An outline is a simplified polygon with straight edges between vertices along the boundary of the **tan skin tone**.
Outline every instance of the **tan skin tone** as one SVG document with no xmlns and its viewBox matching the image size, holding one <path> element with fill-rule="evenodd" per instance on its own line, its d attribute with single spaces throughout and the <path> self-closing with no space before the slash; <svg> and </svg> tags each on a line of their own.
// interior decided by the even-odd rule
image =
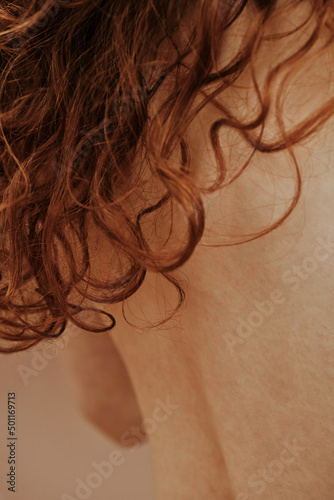
<svg viewBox="0 0 334 500">
<path fill-rule="evenodd" d="M 294 150 L 301 167 L 304 188 L 301 201 L 286 224 L 261 238 L 242 245 L 213 248 L 204 245 L 245 238 L 246 234 L 259 231 L 282 215 L 293 195 L 295 174 L 291 157 L 285 152 L 269 155 L 257 154 L 246 171 L 229 189 L 204 198 L 207 210 L 206 229 L 203 239 L 191 258 L 174 276 L 188 278 L 186 305 L 183 311 L 161 329 L 144 329 L 144 322 L 162 319 L 165 309 L 172 310 L 176 293 L 160 278 L 150 273 L 142 288 L 126 304 L 127 319 L 138 327 L 131 326 L 122 318 L 121 305 L 104 308 L 116 316 L 117 327 L 108 335 L 83 334 L 71 340 L 61 359 L 75 398 L 84 413 L 111 438 L 125 445 L 124 433 L 155 413 L 157 397 L 165 402 L 168 396 L 174 408 L 149 436 L 156 487 L 156 499 L 224 499 L 249 500 L 259 497 L 272 500 L 329 500 L 333 498 L 334 432 L 334 369 L 333 308 L 334 234 L 333 225 L 334 201 L 334 177 L 332 168 L 334 128 L 331 120 L 319 134 Z M 333 89 L 326 83 L 331 77 L 328 62 L 334 54 L 332 49 L 290 84 L 287 102 L 287 124 L 302 118 L 320 103 L 313 100 L 317 90 L 323 93 Z M 210 104 L 189 129 L 189 143 L 194 159 L 194 170 L 200 180 L 211 174 L 212 163 L 205 138 L 209 125 L 220 113 Z M 252 99 L 246 86 L 235 88 L 227 98 L 237 98 L 252 109 Z M 231 134 L 231 142 L 243 157 L 250 152 L 241 140 Z M 273 29 L 291 28 L 290 20 L 276 20 Z M 274 131 L 274 121 L 269 122 L 267 131 Z M 263 57 L 273 57 L 272 53 L 263 53 Z"/>
<path fill-rule="evenodd" d="M 61 354 L 61 363 L 72 394 L 79 408 L 89 420 L 98 425 L 101 430 L 111 437 L 121 446 L 120 437 L 131 425 L 140 425 L 142 417 L 138 405 L 133 387 L 129 378 L 129 374 L 117 349 L 110 336 L 104 333 L 89 334 L 81 330 L 78 335 L 71 337 L 66 347 Z M 71 335 L 80 330 L 73 325 L 69 328 Z"/>
</svg>

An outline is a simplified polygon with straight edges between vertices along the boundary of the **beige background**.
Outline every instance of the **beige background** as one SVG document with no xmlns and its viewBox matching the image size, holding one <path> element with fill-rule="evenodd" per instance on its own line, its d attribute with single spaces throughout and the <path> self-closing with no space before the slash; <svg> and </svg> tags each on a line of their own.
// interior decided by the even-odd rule
<svg viewBox="0 0 334 500">
<path fill-rule="evenodd" d="M 0 500 L 14 499 L 22 500 L 77 500 L 81 496 L 76 496 L 77 479 L 79 478 L 86 483 L 86 478 L 95 470 L 91 462 L 109 461 L 109 455 L 114 448 L 120 450 L 124 458 L 124 463 L 114 468 L 109 478 L 103 478 L 101 485 L 80 498 L 94 500 L 153 500 L 152 474 L 148 444 L 134 451 L 125 450 L 118 447 L 83 418 L 75 407 L 70 397 L 64 378 L 57 361 L 58 349 L 46 350 L 39 347 L 42 357 L 36 357 L 36 349 L 8 355 L 0 354 Z M 16 494 L 7 490 L 6 475 L 9 471 L 7 440 L 7 392 L 16 392 L 17 421 L 16 430 L 17 440 L 16 454 L 17 461 Z M 66 492 L 70 497 L 63 496 Z"/>
</svg>

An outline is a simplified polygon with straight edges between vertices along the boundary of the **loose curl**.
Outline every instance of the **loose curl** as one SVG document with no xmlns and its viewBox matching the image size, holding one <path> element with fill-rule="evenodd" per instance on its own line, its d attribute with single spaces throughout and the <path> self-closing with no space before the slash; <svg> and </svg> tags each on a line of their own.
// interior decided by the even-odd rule
<svg viewBox="0 0 334 500">
<path fill-rule="evenodd" d="M 272 88 L 278 74 L 306 59 L 324 27 L 333 31 L 331 0 L 309 0 L 311 14 L 301 26 L 281 35 L 265 36 L 265 29 L 272 16 L 306 1 L 285 2 L 280 7 L 275 0 L 254 0 L 254 15 L 249 27 L 247 43 L 229 63 L 219 68 L 219 54 L 228 30 L 237 20 L 250 0 L 48 0 L 43 3 L 30 0 L 4 0 L 0 9 L 1 82 L 0 87 L 0 269 L 0 336 L 5 342 L 1 352 L 22 351 L 46 338 L 60 337 L 69 320 L 84 330 L 94 332 L 111 330 L 116 320 L 103 310 L 97 310 L 111 321 L 103 330 L 95 328 L 79 319 L 84 298 L 98 304 L 123 302 L 140 288 L 148 271 L 160 273 L 176 287 L 179 293 L 178 311 L 184 300 L 184 291 L 171 273 L 189 259 L 203 235 L 205 218 L 202 195 L 224 188 L 242 174 L 249 163 L 250 158 L 233 178 L 227 179 L 226 162 L 220 146 L 219 133 L 223 127 L 234 129 L 257 151 L 268 153 L 290 148 L 318 130 L 333 114 L 333 98 L 287 135 L 280 120 L 282 138 L 271 144 L 261 142 L 262 135 L 254 139 L 251 131 L 264 124 L 271 105 Z M 218 99 L 253 63 L 262 43 L 290 36 L 312 20 L 316 18 L 316 25 L 305 44 L 269 71 L 262 95 L 252 72 L 254 85 L 261 107 L 257 116 L 244 124 Z M 191 159 L 186 137 L 187 127 L 210 101 L 223 116 L 211 125 L 210 136 L 217 164 L 217 178 L 210 188 L 196 185 L 191 169 Z M 93 241 L 97 234 L 103 235 L 113 257 L 112 279 L 98 280 L 92 269 Z M 258 238 L 282 224 L 296 206 L 301 193 L 301 178 L 296 164 L 297 182 L 295 195 L 284 215 L 270 227 L 242 241 Z M 164 220 L 170 213 L 169 230 L 164 241 L 156 245 L 154 227 L 147 222 L 153 215 Z M 182 214 L 186 228 L 184 242 L 170 244 L 175 208 Z M 157 89 L 169 89 L 157 112 L 152 115 L 150 105 Z M 194 21 L 184 42 L 179 36 L 182 23 L 189 17 Z M 145 197 L 148 180 L 145 171 L 157 192 Z"/>
</svg>

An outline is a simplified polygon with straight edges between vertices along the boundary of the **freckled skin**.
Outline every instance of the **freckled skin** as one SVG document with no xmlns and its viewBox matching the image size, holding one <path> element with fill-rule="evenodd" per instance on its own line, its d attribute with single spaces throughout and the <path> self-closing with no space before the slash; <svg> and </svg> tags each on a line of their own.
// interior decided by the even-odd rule
<svg viewBox="0 0 334 500">
<path fill-rule="evenodd" d="M 145 328 L 146 323 L 161 320 L 172 309 L 176 299 L 175 291 L 161 278 L 149 273 L 143 286 L 125 305 L 126 315 L 132 326 L 123 319 L 120 304 L 106 309 L 116 316 L 117 326 L 109 335 L 124 363 L 136 396 L 142 417 L 152 417 L 156 398 L 164 399 L 168 395 L 177 408 L 149 435 L 155 479 L 157 500 L 255 499 L 261 489 L 264 498 L 275 500 L 329 500 L 333 498 L 334 484 L 332 472 L 334 464 L 334 339 L 333 331 L 334 317 L 333 299 L 334 295 L 334 172 L 332 168 L 334 129 L 332 120 L 314 137 L 295 149 L 303 180 L 303 190 L 300 202 L 285 224 L 261 238 L 241 245 L 211 248 L 206 245 L 239 241 L 273 223 L 285 211 L 294 193 L 295 173 L 291 156 L 285 151 L 274 155 L 256 154 L 246 171 L 229 189 L 204 197 L 207 217 L 204 237 L 188 262 L 173 274 L 177 279 L 187 277 L 185 308 L 161 328 Z M 206 138 L 210 124 L 220 113 L 210 104 L 189 128 L 189 145 L 194 157 L 194 174 L 198 181 L 212 175 L 212 159 Z M 300 104 L 289 117 L 307 116 L 307 110 L 301 102 L 301 89 L 311 112 L 315 87 L 306 88 L 303 84 L 316 75 L 325 79 L 329 69 L 321 60 L 291 85 L 287 102 Z M 251 149 L 239 140 L 234 145 L 233 154 L 242 156 Z M 246 88 L 235 91 L 241 101 L 249 96 Z M 288 21 L 282 20 L 275 26 L 282 28 Z M 267 134 L 274 125 L 273 117 Z M 236 329 L 243 322 L 244 330 Z"/>
</svg>

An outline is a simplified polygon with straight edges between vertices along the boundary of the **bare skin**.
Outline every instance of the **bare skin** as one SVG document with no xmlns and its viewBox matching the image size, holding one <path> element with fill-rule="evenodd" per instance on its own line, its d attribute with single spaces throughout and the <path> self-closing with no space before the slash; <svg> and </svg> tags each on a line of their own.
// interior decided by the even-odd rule
<svg viewBox="0 0 334 500">
<path fill-rule="evenodd" d="M 334 493 L 334 335 L 333 283 L 334 261 L 334 174 L 332 170 L 334 135 L 333 120 L 314 137 L 295 149 L 303 180 L 302 200 L 283 226 L 256 240 L 239 245 L 213 248 L 206 245 L 240 241 L 268 226 L 284 213 L 294 192 L 295 173 L 291 157 L 285 151 L 273 155 L 257 154 L 243 175 L 226 190 L 204 197 L 206 208 L 206 229 L 203 239 L 188 262 L 172 274 L 179 279 L 187 278 L 185 308 L 161 328 L 147 328 L 147 323 L 160 320 L 175 304 L 175 291 L 161 278 L 149 272 L 143 287 L 125 305 L 126 318 L 136 326 L 129 325 L 122 316 L 121 305 L 103 307 L 117 318 L 117 328 L 98 341 L 105 343 L 103 349 L 92 352 L 87 335 L 76 337 L 63 354 L 64 369 L 71 370 L 73 392 L 80 405 L 105 432 L 125 446 L 129 446 L 135 425 L 146 429 L 151 448 L 157 500 L 218 499 L 254 500 L 260 496 L 269 500 L 332 500 Z M 324 93 L 324 82 L 330 78 L 327 54 L 291 84 L 287 107 L 288 119 L 298 121 L 320 104 L 313 99 L 317 88 L 306 84 L 319 78 L 317 90 Z M 220 113 L 210 104 L 189 129 L 188 137 L 198 180 L 212 174 L 212 160 L 206 139 L 210 124 Z M 87 386 L 87 377 L 92 380 L 87 362 L 93 356 L 99 360 L 101 379 L 108 380 L 98 398 L 93 399 L 98 380 Z M 85 400 L 100 410 L 103 393 L 110 412 L 108 419 L 88 407 Z M 245 86 L 228 97 L 237 97 L 251 107 L 251 99 Z M 241 155 L 251 151 L 239 140 L 235 146 Z M 157 399 L 165 403 L 165 414 L 158 410 Z M 274 122 L 269 122 L 268 130 L 274 131 Z M 141 419 L 151 419 L 146 428 Z"/>
</svg>

